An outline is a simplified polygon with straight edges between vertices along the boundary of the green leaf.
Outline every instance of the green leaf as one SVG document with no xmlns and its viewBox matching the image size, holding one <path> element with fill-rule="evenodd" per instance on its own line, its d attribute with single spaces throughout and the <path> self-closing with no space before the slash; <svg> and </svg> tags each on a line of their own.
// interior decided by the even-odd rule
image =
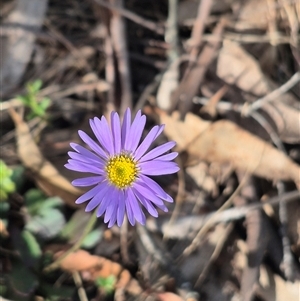
<svg viewBox="0 0 300 301">
<path fill-rule="evenodd" d="M 30 214 L 33 215 L 37 214 L 38 211 L 45 201 L 47 197 L 46 196 L 41 190 L 33 188 L 27 191 L 24 196 L 25 202 L 26 205 Z"/>
<path fill-rule="evenodd" d="M 51 101 L 50 99 L 45 97 L 46 98 L 43 98 L 39 105 L 40 105 L 40 107 L 44 112 L 45 114 L 45 112 L 50 105 Z"/>
<path fill-rule="evenodd" d="M 91 214 L 87 213 L 83 210 L 77 210 L 72 216 L 66 225 L 65 225 L 60 234 L 60 237 L 67 240 L 72 243 L 73 243 L 78 240 L 81 236 L 84 230 L 85 226 L 88 222 L 88 221 L 91 217 Z"/>
<path fill-rule="evenodd" d="M 42 293 L 47 299 L 45 300 L 53 301 L 72 300 L 72 295 L 74 295 L 75 291 L 75 290 L 74 286 L 69 286 L 65 285 L 55 286 L 53 284 L 49 284 L 44 282 L 40 285 L 39 289 Z"/>
<path fill-rule="evenodd" d="M 28 92 L 32 94 L 36 94 L 41 89 L 42 85 L 42 80 L 38 79 L 33 82 L 27 84 L 27 88 Z"/>
<path fill-rule="evenodd" d="M 6 217 L 10 207 L 10 204 L 7 202 L 1 202 L 0 205 L 0 218 L 4 218 Z"/>
<path fill-rule="evenodd" d="M 22 237 L 26 243 L 30 256 L 35 259 L 39 259 L 42 254 L 42 252 L 38 243 L 36 240 L 36 239 L 29 231 L 25 230 L 23 230 L 21 234 L 22 236 Z"/>
<path fill-rule="evenodd" d="M 81 246 L 84 248 L 88 248 L 86 249 L 92 248 L 100 241 L 101 241 L 103 234 L 103 232 L 99 227 L 88 234 L 84 239 Z"/>
<path fill-rule="evenodd" d="M 21 165 L 17 166 L 13 169 L 13 172 L 11 176 L 12 181 L 15 183 L 16 187 L 16 191 L 20 191 L 20 190 L 23 186 L 25 182 L 25 174 L 24 176 L 25 168 Z"/>
<path fill-rule="evenodd" d="M 59 197 L 55 196 L 57 197 L 51 197 L 46 199 L 41 205 L 40 210 L 43 211 L 47 209 L 53 208 L 60 207 L 65 204 L 64 203 L 63 200 Z"/>
<path fill-rule="evenodd" d="M 101 277 L 100 277 L 95 280 L 95 284 L 102 289 L 108 294 L 114 291 L 114 289 L 116 281 L 116 277 L 113 275 L 111 275 L 105 278 Z"/>
<path fill-rule="evenodd" d="M 40 104 L 36 104 L 32 106 L 33 113 L 36 113 L 34 114 L 40 117 L 43 117 L 45 115 L 45 111 L 38 105 Z"/>
<path fill-rule="evenodd" d="M 30 109 L 29 115 L 28 113 L 25 119 L 29 120 L 34 118 L 35 117 L 44 117 L 46 113 L 46 109 L 49 107 L 50 103 L 50 99 L 46 97 L 45 97 L 39 102 L 38 96 L 38 92 L 39 92 L 42 86 L 42 81 L 39 79 L 32 82 L 27 83 L 26 87 L 27 91 L 27 95 L 20 96 L 16 97 L 26 106 Z"/>
<path fill-rule="evenodd" d="M 44 240 L 48 240 L 55 237 L 61 230 L 65 224 L 65 218 L 63 214 L 57 209 L 49 208 L 50 209 L 46 208 L 38 211 L 38 215 L 36 215 L 26 224 L 25 228 L 36 235 L 37 236 Z"/>
<path fill-rule="evenodd" d="M 8 199 L 8 195 L 5 191 L 0 188 L 0 200 L 1 204 L 2 202 L 7 200 Z"/>
<path fill-rule="evenodd" d="M 24 96 L 18 95 L 20 96 L 15 97 L 22 102 L 25 106 L 29 106 L 30 102 L 30 98 L 27 96 L 26 95 Z"/>
<path fill-rule="evenodd" d="M 0 178 L 6 178 L 11 176 L 12 172 L 7 166 L 4 162 L 5 161 L 0 160 Z"/>
<path fill-rule="evenodd" d="M 13 243 L 15 248 L 19 253 L 24 265 L 27 267 L 33 268 L 37 268 L 42 252 L 38 243 L 36 239 L 30 232 L 25 229 L 21 231 L 20 229 L 14 226 L 13 226 L 10 232 L 12 240 Z"/>
<path fill-rule="evenodd" d="M 1 282 L 0 287 L 0 296 L 5 296 L 7 292 L 7 287 L 3 284 Z"/>
<path fill-rule="evenodd" d="M 5 161 L 0 160 L 0 201 L 3 201 L 7 200 L 8 196 L 8 194 L 14 192 L 16 188 L 15 184 L 10 178 L 13 172 L 10 168 L 8 168 L 4 162 Z"/>
<path fill-rule="evenodd" d="M 0 184 L 0 188 L 1 188 L 8 193 L 14 192 L 16 187 L 14 182 L 9 178 L 5 178 L 1 180 Z"/>
<path fill-rule="evenodd" d="M 31 270 L 26 267 L 23 263 L 16 259 L 12 261 L 12 269 L 8 275 L 7 298 L 11 300 L 18 300 L 27 301 L 31 300 L 30 294 L 38 285 L 38 279 L 36 275 L 31 272 Z M 23 295 L 21 300 L 20 297 L 20 293 Z"/>
</svg>

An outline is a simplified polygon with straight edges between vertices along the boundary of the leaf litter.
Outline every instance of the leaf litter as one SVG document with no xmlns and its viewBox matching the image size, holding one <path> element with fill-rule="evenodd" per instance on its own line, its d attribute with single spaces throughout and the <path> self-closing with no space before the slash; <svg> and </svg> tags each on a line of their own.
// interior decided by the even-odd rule
<svg viewBox="0 0 300 301">
<path fill-rule="evenodd" d="M 300 218 L 299 194 L 300 184 L 300 108 L 299 38 L 300 8 L 298 1 L 256 1 L 220 0 L 159 2 L 151 0 L 126 2 L 93 0 L 88 2 L 51 0 L 43 3 L 36 17 L 44 20 L 33 29 L 28 12 L 34 0 L 6 1 L 0 5 L 3 9 L 0 40 L 6 46 L 0 70 L 10 81 L 3 89 L 1 104 L 1 159 L 13 172 L 6 181 L 15 182 L 14 189 L 7 190 L 7 199 L 1 200 L 0 213 L 1 265 L 0 296 L 8 300 L 188 300 L 299 301 Z M 160 212 L 158 219 L 148 216 L 145 227 L 131 227 L 126 224 L 121 228 L 106 229 L 102 219 L 96 219 L 73 202 L 84 192 L 69 184 L 76 176 L 63 170 L 70 144 L 79 129 L 88 131 L 88 119 L 97 116 L 109 116 L 111 109 L 122 114 L 128 106 L 134 111 L 142 109 L 148 120 L 144 136 L 153 125 L 166 124 L 164 135 L 158 143 L 175 140 L 179 154 L 180 174 L 155 179 L 176 201 L 168 205 L 169 213 Z M 43 85 L 31 104 L 35 108 L 45 97 L 51 104 L 34 120 L 25 122 L 22 116 L 35 115 L 16 98 L 26 94 L 26 84 L 37 81 Z M 22 64 L 17 63 L 12 54 L 22 55 Z M 19 17 L 15 25 L 8 21 Z M 19 15 L 20 6 L 27 6 Z"/>
</svg>

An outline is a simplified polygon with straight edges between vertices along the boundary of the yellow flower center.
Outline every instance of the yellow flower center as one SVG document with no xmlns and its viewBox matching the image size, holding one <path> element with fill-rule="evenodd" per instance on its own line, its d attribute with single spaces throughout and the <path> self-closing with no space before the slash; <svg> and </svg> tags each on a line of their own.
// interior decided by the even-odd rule
<svg viewBox="0 0 300 301">
<path fill-rule="evenodd" d="M 137 176 L 138 172 L 137 164 L 131 156 L 126 154 L 121 154 L 113 157 L 108 160 L 106 167 L 107 177 L 111 184 L 115 185 L 117 188 L 122 189 L 127 187 L 131 185 L 135 180 Z"/>
</svg>

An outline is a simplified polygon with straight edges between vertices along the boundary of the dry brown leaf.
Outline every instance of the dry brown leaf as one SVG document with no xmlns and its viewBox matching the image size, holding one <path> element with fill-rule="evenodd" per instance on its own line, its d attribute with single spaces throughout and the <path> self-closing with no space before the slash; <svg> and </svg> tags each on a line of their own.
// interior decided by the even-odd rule
<svg viewBox="0 0 300 301">
<path fill-rule="evenodd" d="M 263 108 L 272 119 L 275 122 L 279 136 L 284 142 L 292 144 L 295 143 L 300 143 L 300 111 L 292 107 L 287 104 L 278 101 L 271 104 L 266 104 Z"/>
<path fill-rule="evenodd" d="M 219 195 L 218 187 L 214 178 L 209 175 L 208 172 L 208 168 L 207 164 L 203 162 L 199 162 L 199 163 L 193 166 L 186 167 L 186 171 L 189 176 L 194 180 L 198 187 L 200 187 L 204 190 L 211 194 L 215 197 Z"/>
<path fill-rule="evenodd" d="M 166 124 L 165 134 L 172 140 L 176 140 L 179 152 L 185 150 L 193 158 L 210 162 L 216 162 L 222 164 L 231 164 L 233 168 L 271 180 L 279 180 L 294 181 L 300 189 L 300 167 L 288 157 L 273 146 L 250 133 L 242 129 L 235 124 L 226 120 L 222 120 L 212 123 L 203 120 L 197 116 L 190 113 L 187 114 L 184 121 L 180 121 L 178 111 L 171 116 L 159 111 L 160 117 L 160 122 Z"/>
<path fill-rule="evenodd" d="M 48 196 L 60 196 L 70 207 L 79 208 L 75 203 L 75 201 L 78 196 L 82 195 L 82 191 L 72 186 L 68 180 L 62 176 L 56 168 L 48 161 L 44 158 L 38 147 L 32 137 L 28 125 L 23 121 L 21 116 L 12 108 L 10 108 L 9 112 L 15 124 L 17 144 L 17 149 L 19 157 L 24 166 L 30 170 L 33 174 L 37 184 Z"/>
<path fill-rule="evenodd" d="M 217 75 L 222 79 L 229 84 L 234 84 L 242 90 L 246 92 L 250 92 L 258 96 L 264 96 L 271 92 L 273 87 L 274 90 L 277 86 L 266 78 L 255 58 L 245 51 L 238 43 L 224 40 L 223 47 L 220 51 L 217 66 Z M 282 141 L 289 143 L 300 143 L 300 111 L 288 105 L 289 102 L 298 103 L 298 100 L 291 94 L 286 93 L 271 103 L 266 103 L 262 108 L 272 119 L 276 126 L 278 134 Z"/>
<path fill-rule="evenodd" d="M 238 11 L 238 20 L 234 20 L 233 23 L 235 29 L 240 31 L 243 30 L 250 30 L 259 29 L 263 30 L 267 29 L 268 24 L 267 13 L 268 12 L 267 1 L 255 0 L 250 0 L 243 2 L 239 2 L 242 4 L 239 10 Z"/>
<path fill-rule="evenodd" d="M 96 267 L 101 267 L 102 262 L 102 258 L 95 256 L 91 255 L 87 252 L 82 250 L 77 251 L 70 254 L 60 262 L 60 268 L 66 271 L 71 272 L 78 271 L 89 270 Z M 56 259 L 63 255 L 64 251 L 59 251 L 55 253 L 54 258 Z"/>
<path fill-rule="evenodd" d="M 217 65 L 217 76 L 224 80 L 226 83 L 235 85 L 244 91 L 252 93 L 256 95 L 265 95 L 270 91 L 268 82 L 264 76 L 257 61 L 253 57 L 240 47 L 238 43 L 228 40 L 224 40 L 222 49 L 220 50 Z"/>
<path fill-rule="evenodd" d="M 60 262 L 60 267 L 61 269 L 71 273 L 75 271 L 80 272 L 84 272 L 84 275 L 86 275 L 87 280 L 95 281 L 98 277 L 106 278 L 113 274 L 116 278 L 116 288 L 130 288 L 130 292 L 136 295 L 141 293 L 142 291 L 137 281 L 131 277 L 129 271 L 125 269 L 119 264 L 111 261 L 103 257 L 92 255 L 86 251 L 82 250 L 79 250 L 70 254 Z M 55 259 L 59 258 L 64 252 L 59 250 L 54 256 Z"/>
<path fill-rule="evenodd" d="M 258 288 L 256 293 L 264 300 L 269 301 L 299 301 L 300 293 L 299 289 L 300 287 L 300 282 L 296 281 L 292 283 L 283 279 L 278 275 L 274 274 L 269 268 L 263 265 L 260 269 L 260 280 L 259 278 L 260 286 Z"/>
</svg>

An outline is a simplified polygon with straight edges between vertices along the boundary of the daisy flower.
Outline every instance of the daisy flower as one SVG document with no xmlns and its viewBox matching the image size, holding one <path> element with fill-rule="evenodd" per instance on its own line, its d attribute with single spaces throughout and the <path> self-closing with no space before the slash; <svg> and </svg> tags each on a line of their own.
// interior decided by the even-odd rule
<svg viewBox="0 0 300 301">
<path fill-rule="evenodd" d="M 168 211 L 163 201 L 173 202 L 172 198 L 153 180 L 149 176 L 163 175 L 176 173 L 179 169 L 178 165 L 172 161 L 179 154 L 175 152 L 165 153 L 175 146 L 175 142 L 167 142 L 148 151 L 152 143 L 163 131 L 165 125 L 154 126 L 142 142 L 140 142 L 147 118 L 139 110 L 131 124 L 131 109 L 127 109 L 124 115 L 124 119 L 121 124 L 118 113 L 111 112 L 111 124 L 109 125 L 105 117 L 90 119 L 90 126 L 97 140 L 95 141 L 82 131 L 78 131 L 80 138 L 86 143 L 90 150 L 75 143 L 70 144 L 74 151 L 68 153 L 70 157 L 65 167 L 78 172 L 90 172 L 92 176 L 77 179 L 72 182 L 73 186 L 84 187 L 96 185 L 77 199 L 75 203 L 80 204 L 88 201 L 85 211 L 89 212 L 97 208 L 97 217 L 104 215 L 104 221 L 110 228 L 116 223 L 121 226 L 126 214 L 131 225 L 135 225 L 136 221 L 144 225 L 146 219 L 142 206 L 154 217 L 159 216 L 156 207 L 166 212 Z"/>
</svg>

